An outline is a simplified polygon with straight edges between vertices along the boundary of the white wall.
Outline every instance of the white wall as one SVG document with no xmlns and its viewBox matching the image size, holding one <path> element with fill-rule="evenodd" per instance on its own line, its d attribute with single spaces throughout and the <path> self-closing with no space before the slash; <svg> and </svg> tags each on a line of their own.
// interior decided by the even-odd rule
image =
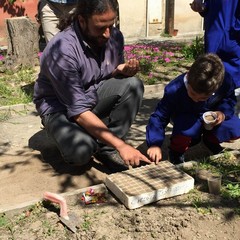
<svg viewBox="0 0 240 240">
<path fill-rule="evenodd" d="M 120 30 L 124 33 L 125 39 L 130 38 L 143 38 L 155 36 L 160 36 L 164 30 L 165 26 L 165 5 L 167 0 L 118 0 L 119 4 L 120 12 Z M 199 14 L 192 11 L 190 7 L 191 0 L 175 0 L 175 5 L 174 28 L 178 30 L 178 35 L 193 34 L 202 33 L 202 18 Z M 149 10 L 153 9 L 156 5 L 156 9 L 147 15 L 147 2 L 149 5 Z M 150 20 L 156 17 L 158 20 L 155 24 L 149 23 Z M 156 10 L 157 9 L 162 12 L 158 14 Z M 147 21 L 147 17 L 149 18 Z"/>
<path fill-rule="evenodd" d="M 190 6 L 189 4 L 193 1 L 185 0 L 175 0 L 175 11 L 174 24 L 174 28 L 179 30 L 178 33 L 181 34 L 185 34 L 198 33 L 202 32 L 202 28 L 203 20 L 201 16 L 197 13 L 191 10 Z"/>
</svg>

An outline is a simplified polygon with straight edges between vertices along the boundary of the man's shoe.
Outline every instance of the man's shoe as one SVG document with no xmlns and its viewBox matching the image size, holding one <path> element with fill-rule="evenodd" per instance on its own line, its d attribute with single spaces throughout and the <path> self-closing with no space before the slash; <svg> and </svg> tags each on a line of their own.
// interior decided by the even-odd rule
<svg viewBox="0 0 240 240">
<path fill-rule="evenodd" d="M 122 159 L 119 154 L 120 153 L 115 152 L 111 154 L 100 153 L 96 153 L 94 156 L 94 157 L 108 167 L 110 171 L 114 173 L 114 172 L 118 172 L 128 170 L 129 168 Z"/>
<path fill-rule="evenodd" d="M 205 145 L 214 155 L 219 153 L 223 151 L 225 149 L 219 144 L 214 143 L 207 141 L 209 140 L 203 139 L 203 142 Z"/>
<path fill-rule="evenodd" d="M 179 153 L 172 150 L 169 150 L 169 159 L 171 163 L 176 164 L 174 165 L 180 164 L 185 162 L 184 154 L 183 153 Z"/>
</svg>

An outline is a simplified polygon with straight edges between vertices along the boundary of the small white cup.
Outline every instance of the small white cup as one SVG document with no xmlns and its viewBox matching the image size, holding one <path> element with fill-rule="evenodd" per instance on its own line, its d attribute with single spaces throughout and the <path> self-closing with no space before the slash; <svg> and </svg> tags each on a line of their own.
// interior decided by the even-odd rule
<svg viewBox="0 0 240 240">
<path fill-rule="evenodd" d="M 206 130 L 210 130 L 214 127 L 213 124 L 214 123 L 216 122 L 217 118 L 217 114 L 215 112 L 209 111 L 207 113 L 206 111 L 203 115 L 204 126 Z"/>
</svg>

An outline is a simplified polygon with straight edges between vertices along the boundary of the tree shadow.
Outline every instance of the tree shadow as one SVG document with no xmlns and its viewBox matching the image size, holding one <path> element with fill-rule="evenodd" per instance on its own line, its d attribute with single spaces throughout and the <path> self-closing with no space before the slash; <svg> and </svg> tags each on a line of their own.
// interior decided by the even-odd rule
<svg viewBox="0 0 240 240">
<path fill-rule="evenodd" d="M 48 137 L 46 132 L 45 129 L 43 129 L 32 136 L 29 140 L 29 147 L 40 152 L 41 154 L 41 158 L 40 160 L 51 165 L 52 169 L 53 168 L 57 175 L 65 174 L 69 174 L 72 176 L 78 176 L 83 174 L 87 171 L 91 169 L 93 167 L 105 173 L 106 169 L 92 159 L 89 163 L 83 166 L 80 166 L 72 165 L 64 161 L 64 159 L 61 154 L 57 147 L 51 138 Z"/>
<path fill-rule="evenodd" d="M 7 0 L 2 0 L 0 3 L 0 8 L 1 8 L 4 10 L 2 11 L 7 13 L 12 17 L 24 16 L 25 14 L 25 8 L 22 6 L 15 5 L 14 3 L 12 4 Z"/>
</svg>

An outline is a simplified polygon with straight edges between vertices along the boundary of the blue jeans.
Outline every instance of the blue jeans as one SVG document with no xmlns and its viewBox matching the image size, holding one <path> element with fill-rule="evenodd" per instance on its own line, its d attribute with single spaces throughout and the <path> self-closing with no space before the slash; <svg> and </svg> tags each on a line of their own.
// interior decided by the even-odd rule
<svg viewBox="0 0 240 240">
<path fill-rule="evenodd" d="M 104 81 L 97 91 L 99 100 L 93 111 L 99 118 L 103 120 L 111 132 L 120 138 L 124 139 L 131 125 L 135 118 L 141 104 L 144 90 L 143 82 L 135 77 L 133 77 L 118 79 L 114 78 Z M 42 121 L 49 137 L 53 139 L 66 162 L 71 164 L 82 165 L 87 164 L 90 160 L 93 154 L 97 152 L 101 152 L 106 154 L 110 154 L 115 150 L 98 141 L 94 138 L 84 129 L 71 119 L 68 119 L 65 112 L 59 112 L 43 116 Z"/>
</svg>

